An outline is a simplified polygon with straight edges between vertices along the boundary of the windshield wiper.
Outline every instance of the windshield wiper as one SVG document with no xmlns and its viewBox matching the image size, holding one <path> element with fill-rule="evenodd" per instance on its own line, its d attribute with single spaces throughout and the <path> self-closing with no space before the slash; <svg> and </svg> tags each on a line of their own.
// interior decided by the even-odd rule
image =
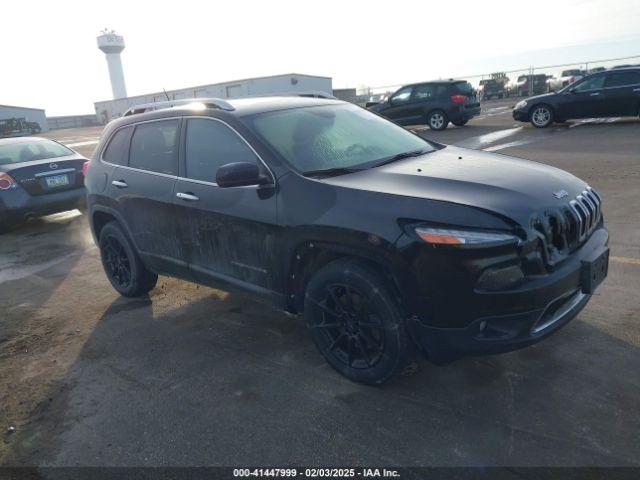
<svg viewBox="0 0 640 480">
<path fill-rule="evenodd" d="M 372 165 L 371 169 L 377 167 L 384 165 L 408 158 L 420 156 L 427 153 L 429 153 L 433 150 L 420 149 L 418 150 L 400 153 L 387 158 L 383 159 L 376 163 Z"/>
<path fill-rule="evenodd" d="M 315 176 L 335 176 L 340 175 L 357 172 L 363 170 L 360 168 L 338 167 L 334 168 L 322 169 L 307 171 L 302 174 L 306 177 Z"/>
</svg>

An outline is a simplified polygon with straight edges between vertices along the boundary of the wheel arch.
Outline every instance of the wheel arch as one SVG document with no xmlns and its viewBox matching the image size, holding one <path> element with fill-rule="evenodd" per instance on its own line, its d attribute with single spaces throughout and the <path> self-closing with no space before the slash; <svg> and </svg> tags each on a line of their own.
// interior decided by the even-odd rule
<svg viewBox="0 0 640 480">
<path fill-rule="evenodd" d="M 94 205 L 91 210 L 90 220 L 91 230 L 96 244 L 98 243 L 101 231 L 104 226 L 111 221 L 115 221 L 123 230 L 125 234 L 137 250 L 138 248 L 131 233 L 131 232 L 119 213 L 115 209 L 100 205 Z"/>
<path fill-rule="evenodd" d="M 387 255 L 368 248 L 363 248 L 331 242 L 323 241 L 319 242 L 310 241 L 300 244 L 294 251 L 289 266 L 286 285 L 287 301 L 286 309 L 291 313 L 302 314 L 304 307 L 304 297 L 308 283 L 316 272 L 326 265 L 338 259 L 351 259 L 361 262 L 379 273 L 385 278 L 389 280 L 388 285 L 399 301 L 403 301 L 402 288 L 397 269 Z"/>
</svg>

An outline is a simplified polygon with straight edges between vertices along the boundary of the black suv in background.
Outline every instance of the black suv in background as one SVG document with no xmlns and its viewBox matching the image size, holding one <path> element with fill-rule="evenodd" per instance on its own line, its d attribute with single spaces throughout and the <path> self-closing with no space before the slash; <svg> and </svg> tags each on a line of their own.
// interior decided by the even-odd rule
<svg viewBox="0 0 640 480">
<path fill-rule="evenodd" d="M 319 351 L 333 368 L 354 381 L 381 384 L 404 367 L 413 349 L 421 349 L 433 362 L 442 363 L 466 354 L 496 353 L 520 348 L 540 340 L 569 322 L 583 308 L 608 271 L 608 234 L 603 225 L 600 196 L 583 181 L 559 169 L 517 158 L 432 143 L 356 105 L 334 100 L 275 97 L 228 101 L 202 98 L 199 103 L 147 112 L 144 107 L 109 124 L 89 164 L 86 179 L 90 222 L 109 281 L 124 296 L 141 296 L 153 289 L 160 273 L 219 287 L 251 292 L 292 313 L 303 315 Z"/>
<path fill-rule="evenodd" d="M 589 75 L 559 91 L 531 97 L 516 104 L 513 110 L 513 119 L 525 122 L 531 122 L 535 127 L 544 128 L 556 121 L 560 122 L 572 119 L 629 116 L 640 116 L 640 67 L 633 67 L 621 69 L 609 70 Z"/>
<path fill-rule="evenodd" d="M 425 124 L 434 130 L 445 130 L 450 122 L 457 126 L 463 126 L 473 117 L 480 113 L 480 106 L 473 88 L 468 82 L 457 80 L 447 80 L 445 81 L 434 81 L 404 86 L 397 91 L 384 101 L 368 108 L 372 111 L 382 115 L 400 125 Z"/>
</svg>

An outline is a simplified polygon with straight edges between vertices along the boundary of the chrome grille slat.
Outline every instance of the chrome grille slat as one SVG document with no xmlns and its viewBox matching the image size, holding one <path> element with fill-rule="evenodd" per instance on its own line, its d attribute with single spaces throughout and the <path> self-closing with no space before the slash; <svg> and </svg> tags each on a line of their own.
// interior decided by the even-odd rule
<svg viewBox="0 0 640 480">
<path fill-rule="evenodd" d="M 595 193 L 591 188 L 592 187 L 587 187 L 589 188 L 585 191 L 588 198 L 590 198 L 593 203 L 594 203 L 596 210 L 596 221 L 599 219 L 600 215 L 600 201 L 596 194 Z"/>
<path fill-rule="evenodd" d="M 595 228 L 599 221 L 601 216 L 601 200 L 598 194 L 590 187 L 587 188 L 573 200 L 569 201 L 569 207 L 568 211 L 577 222 L 577 241 L 580 242 Z"/>
<path fill-rule="evenodd" d="M 560 211 L 545 211 L 546 221 L 538 221 L 532 225 L 544 236 L 543 240 L 548 256 L 548 261 L 552 264 L 558 261 L 570 250 L 580 247 L 597 227 L 602 217 L 602 199 L 591 187 L 588 187 L 564 206 L 560 207 Z"/>
<path fill-rule="evenodd" d="M 590 224 L 590 229 L 594 227 L 597 216 L 597 208 L 595 204 L 591 199 L 589 196 L 587 191 L 586 190 L 583 192 L 584 196 L 584 200 L 589 204 L 592 209 L 592 214 Z"/>
</svg>

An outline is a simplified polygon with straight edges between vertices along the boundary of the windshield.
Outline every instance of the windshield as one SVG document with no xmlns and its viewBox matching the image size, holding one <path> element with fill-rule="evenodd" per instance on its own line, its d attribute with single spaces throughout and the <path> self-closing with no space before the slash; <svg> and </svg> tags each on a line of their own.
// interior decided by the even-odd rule
<svg viewBox="0 0 640 480">
<path fill-rule="evenodd" d="M 27 141 L 15 143 L 9 143 L 4 145 L 0 145 L 0 165 L 32 161 L 60 157 L 74 154 L 74 152 L 60 144 L 50 140 L 37 140 L 35 141 Z"/>
<path fill-rule="evenodd" d="M 251 120 L 258 134 L 292 166 L 301 172 L 335 169 L 355 169 L 369 167 L 400 154 L 419 151 L 429 152 L 435 149 L 423 139 L 388 121 L 355 105 L 331 105 L 291 109 L 255 115 Z"/>
</svg>

